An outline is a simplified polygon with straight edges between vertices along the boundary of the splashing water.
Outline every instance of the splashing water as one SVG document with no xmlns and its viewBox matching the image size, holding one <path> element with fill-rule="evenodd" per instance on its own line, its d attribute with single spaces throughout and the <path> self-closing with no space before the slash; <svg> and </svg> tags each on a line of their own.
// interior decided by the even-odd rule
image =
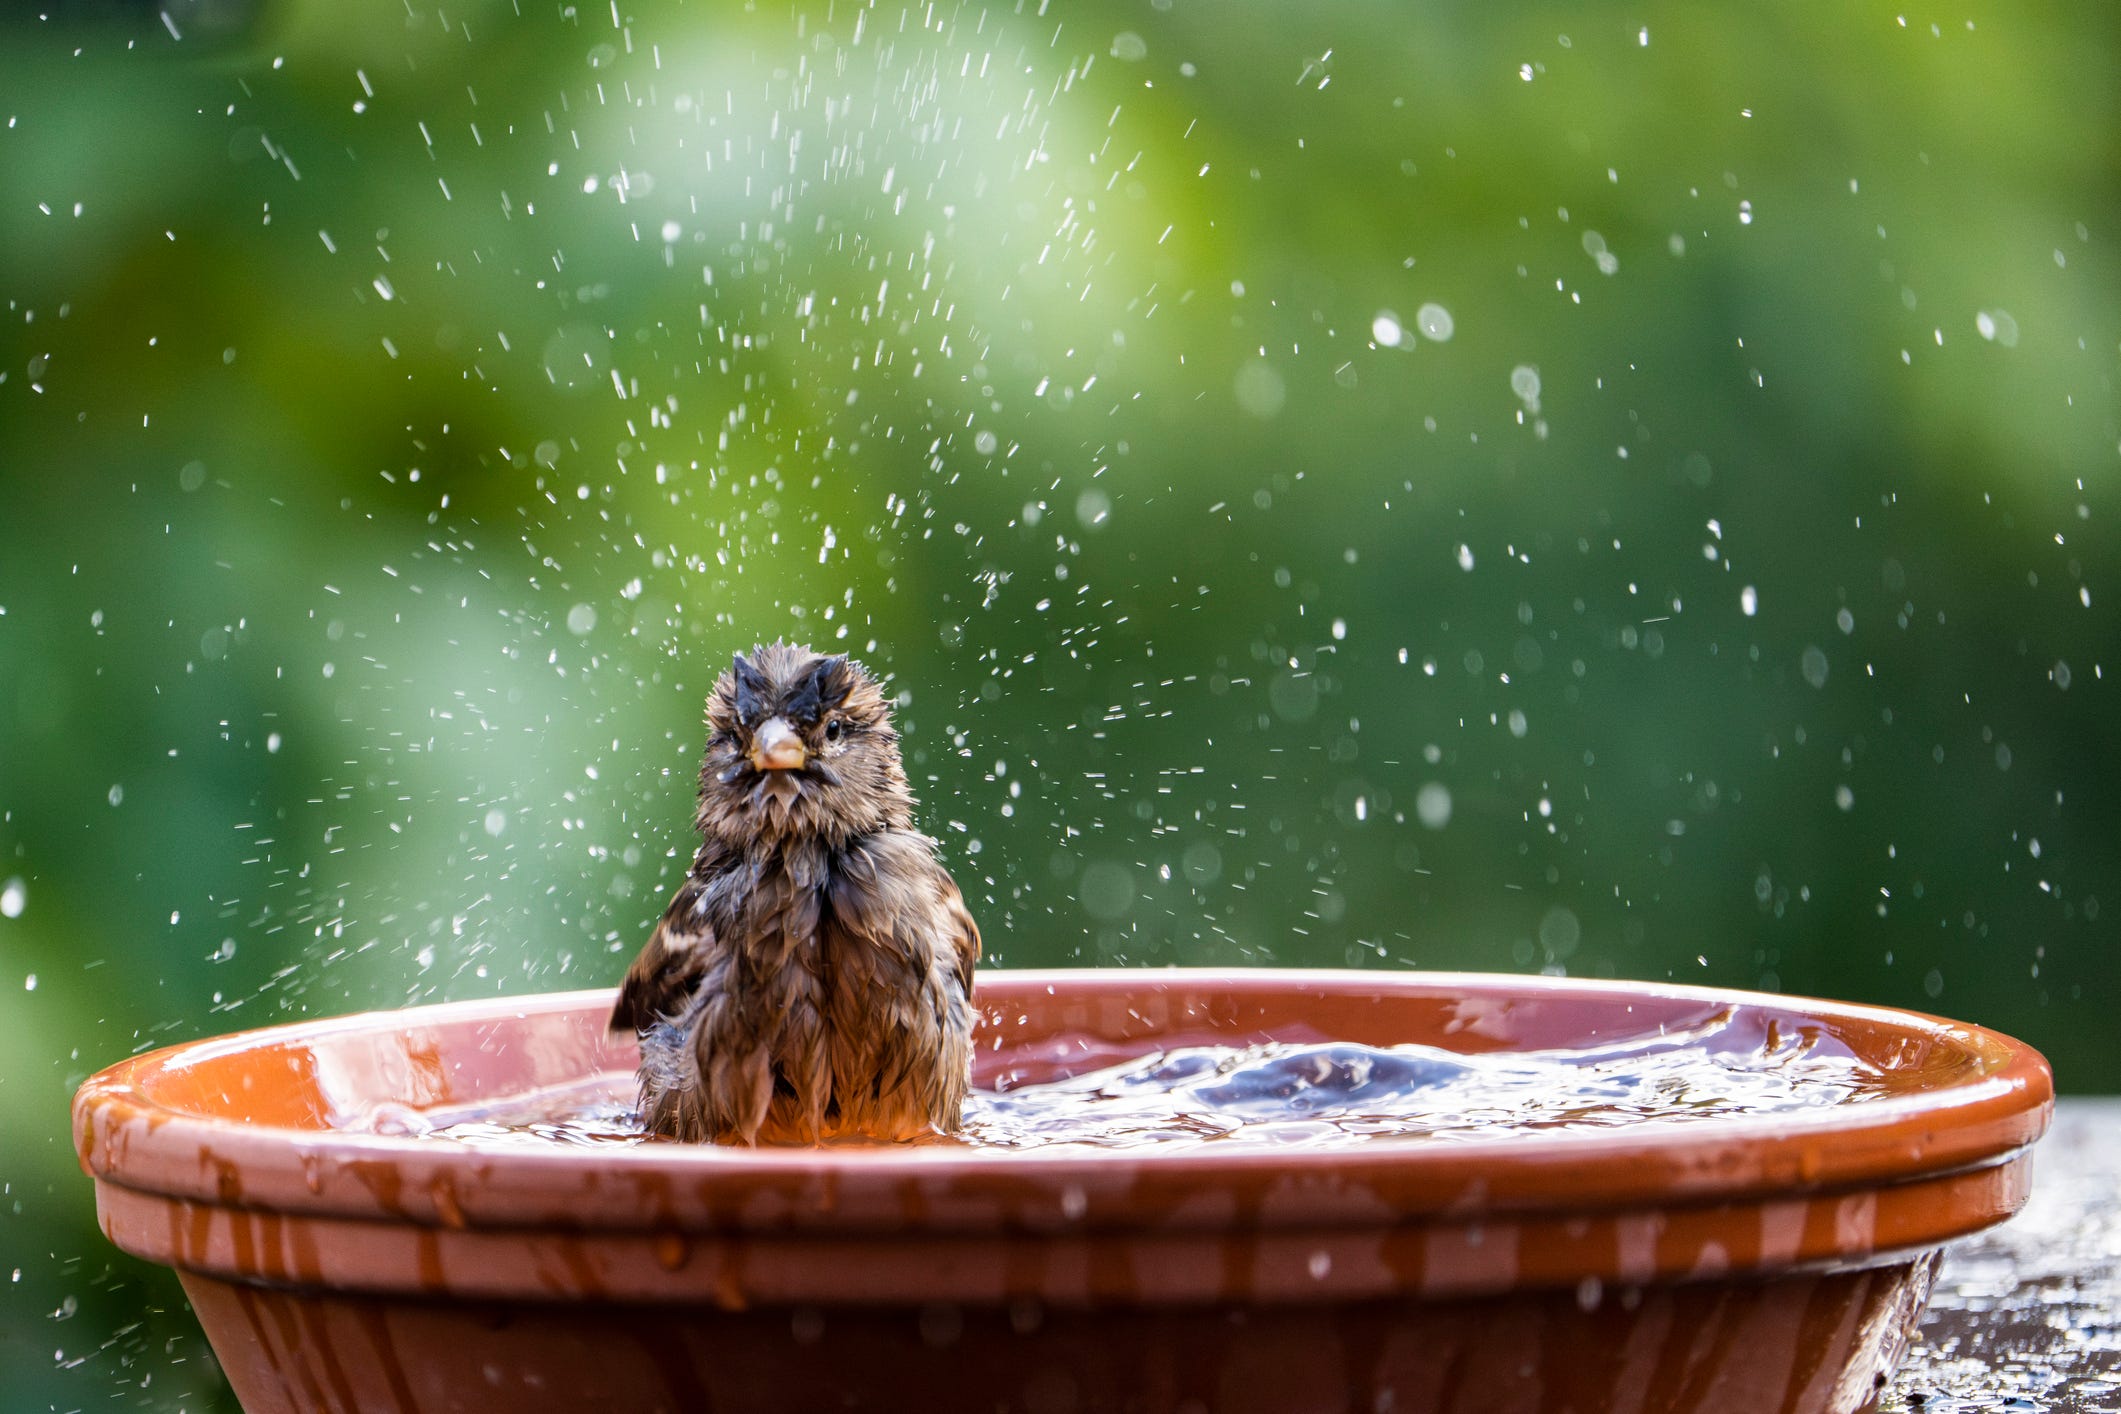
<svg viewBox="0 0 2121 1414">
<path fill-rule="evenodd" d="M 1380 1047 L 1344 1042 L 1178 1047 L 1075 1076 L 973 1092 L 958 1141 L 975 1148 L 1019 1150 L 1064 1146 L 1130 1148 L 1207 1142 L 1288 1145 L 1342 1144 L 1392 1136 L 1456 1140 L 1788 1113 L 1868 1100 L 1893 1093 L 1892 1075 L 1802 1035 L 1775 1036 L 1752 1050 L 1716 1050 L 1697 1034 L 1604 1048 L 1468 1055 L 1422 1045 Z M 366 1117 L 361 1127 L 480 1145 L 635 1144 L 649 1141 L 631 1107 L 632 1077 L 606 1074 L 575 1088 L 509 1098 L 449 1114 L 400 1110 Z"/>
<path fill-rule="evenodd" d="M 974 1145 L 1018 1149 L 1060 1144 L 1126 1148 L 1198 1140 L 1276 1144 L 1334 1144 L 1386 1137 L 1457 1139 L 1775 1113 L 1846 1103 L 1884 1092 L 1881 1074 L 1850 1057 L 1817 1055 L 1806 1042 L 1748 1054 L 1720 1054 L 1680 1045 L 1608 1055 L 1561 1051 L 1465 1055 L 1426 1046 L 1377 1047 L 1333 1042 L 1177 1049 L 1075 1078 L 975 1096 L 967 1109 L 965 1138 Z"/>
</svg>

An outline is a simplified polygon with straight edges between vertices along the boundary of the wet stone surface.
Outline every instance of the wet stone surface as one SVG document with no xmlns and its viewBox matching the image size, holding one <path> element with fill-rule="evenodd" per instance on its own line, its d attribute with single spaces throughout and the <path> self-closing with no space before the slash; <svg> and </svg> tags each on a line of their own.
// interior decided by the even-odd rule
<svg viewBox="0 0 2121 1414">
<path fill-rule="evenodd" d="M 1972 1411 L 2022 1411 L 2026 1414 L 2084 1414 L 2121 1410 L 2121 1099 L 2073 1099 L 2060 1103 L 2055 1125 L 2037 1151 L 2034 1194 L 2022 1214 L 2004 1226 L 1950 1250 L 1917 1343 L 1910 1352 L 1880 1414 L 1968 1414 Z"/>
</svg>

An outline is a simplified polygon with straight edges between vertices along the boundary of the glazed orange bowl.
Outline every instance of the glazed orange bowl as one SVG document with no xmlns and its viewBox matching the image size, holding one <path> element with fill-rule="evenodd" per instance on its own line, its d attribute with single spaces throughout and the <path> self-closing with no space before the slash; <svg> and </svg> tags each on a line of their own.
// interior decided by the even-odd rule
<svg viewBox="0 0 2121 1414">
<path fill-rule="evenodd" d="M 2007 1218 L 2023 1204 L 2053 1096 L 2049 1067 L 2030 1047 L 1981 1028 L 1894 1010 L 1707 989 L 1495 976 L 1351 972 L 1127 970 L 982 975 L 976 1085 L 1017 1088 L 1184 1047 L 1336 1042 L 1483 1057 L 1647 1050 L 1690 1036 L 1729 1050 L 1801 1042 L 1871 1078 L 1847 1103 L 1590 1124 L 1546 1123 L 1297 1145 L 1219 1141 L 1010 1149 L 953 1143 L 756 1150 L 661 1143 L 484 1145 L 378 1129 L 377 1115 L 443 1116 L 543 1093 L 622 1092 L 636 1060 L 631 1038 L 608 1035 L 606 991 L 479 1001 L 284 1026 L 159 1050 L 100 1072 L 75 1097 L 74 1134 L 106 1234 L 128 1252 L 175 1267 L 245 1410 L 302 1411 L 586 1410 L 1303 1411 L 1848 1414 L 1872 1405 L 1915 1328 L 1943 1245 Z"/>
</svg>

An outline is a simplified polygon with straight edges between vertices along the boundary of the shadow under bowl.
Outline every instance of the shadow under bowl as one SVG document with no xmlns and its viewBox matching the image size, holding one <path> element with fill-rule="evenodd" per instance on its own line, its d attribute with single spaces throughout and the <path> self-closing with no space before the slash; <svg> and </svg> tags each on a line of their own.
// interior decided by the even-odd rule
<svg viewBox="0 0 2121 1414">
<path fill-rule="evenodd" d="M 1504 976 L 1283 971 L 1103 970 L 982 974 L 976 1082 L 1061 1078 L 1169 1047 L 1333 1040 L 1489 1053 L 1626 1045 L 1712 1024 L 1739 1038 L 1798 1034 L 1891 1080 L 1863 1100 L 1778 1113 L 1283 1148 L 1230 1142 L 1008 1151 L 947 1144 L 749 1150 L 678 1145 L 485 1147 L 353 1129 L 380 1106 L 442 1112 L 632 1071 L 633 1040 L 605 1033 L 608 991 L 476 1001 L 278 1027 L 157 1050 L 96 1074 L 74 1100 L 74 1138 L 108 1237 L 127 1252 L 175 1267 L 230 1381 L 249 1414 L 301 1411 L 873 1410 L 972 1411 L 1398 1411 L 1402 1414 L 1672 1411 L 1845 1414 L 1871 1406 L 1913 1334 L 1943 1243 L 2001 1221 L 2022 1206 L 2053 1093 L 2049 1068 L 2032 1048 L 1987 1030 L 1904 1012 L 1733 991 Z"/>
</svg>

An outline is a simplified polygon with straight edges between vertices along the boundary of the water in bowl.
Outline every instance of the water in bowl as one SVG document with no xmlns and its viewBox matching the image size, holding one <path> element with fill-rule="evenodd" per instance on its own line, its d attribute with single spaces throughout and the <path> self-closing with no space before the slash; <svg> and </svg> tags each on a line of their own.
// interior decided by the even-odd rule
<svg viewBox="0 0 2121 1414">
<path fill-rule="evenodd" d="M 1089 1071 L 972 1092 L 956 1142 L 979 1148 L 1026 1150 L 1068 1145 L 1115 1149 L 1192 1144 L 1334 1145 L 1384 1138 L 1428 1138 L 1439 1142 L 1556 1130 L 1605 1130 L 1629 1125 L 1782 1114 L 1862 1101 L 1894 1092 L 1894 1072 L 1868 1064 L 1813 1030 L 1738 1034 L 1726 1012 L 1700 1028 L 1590 1048 L 1469 1054 L 1422 1045 L 1376 1046 L 1344 1041 L 1177 1047 Z M 415 1112 L 398 1107 L 365 1118 L 364 1127 L 479 1145 L 655 1143 L 634 1114 L 632 1076 L 607 1073 L 578 1085 L 447 1111 Z"/>
</svg>

